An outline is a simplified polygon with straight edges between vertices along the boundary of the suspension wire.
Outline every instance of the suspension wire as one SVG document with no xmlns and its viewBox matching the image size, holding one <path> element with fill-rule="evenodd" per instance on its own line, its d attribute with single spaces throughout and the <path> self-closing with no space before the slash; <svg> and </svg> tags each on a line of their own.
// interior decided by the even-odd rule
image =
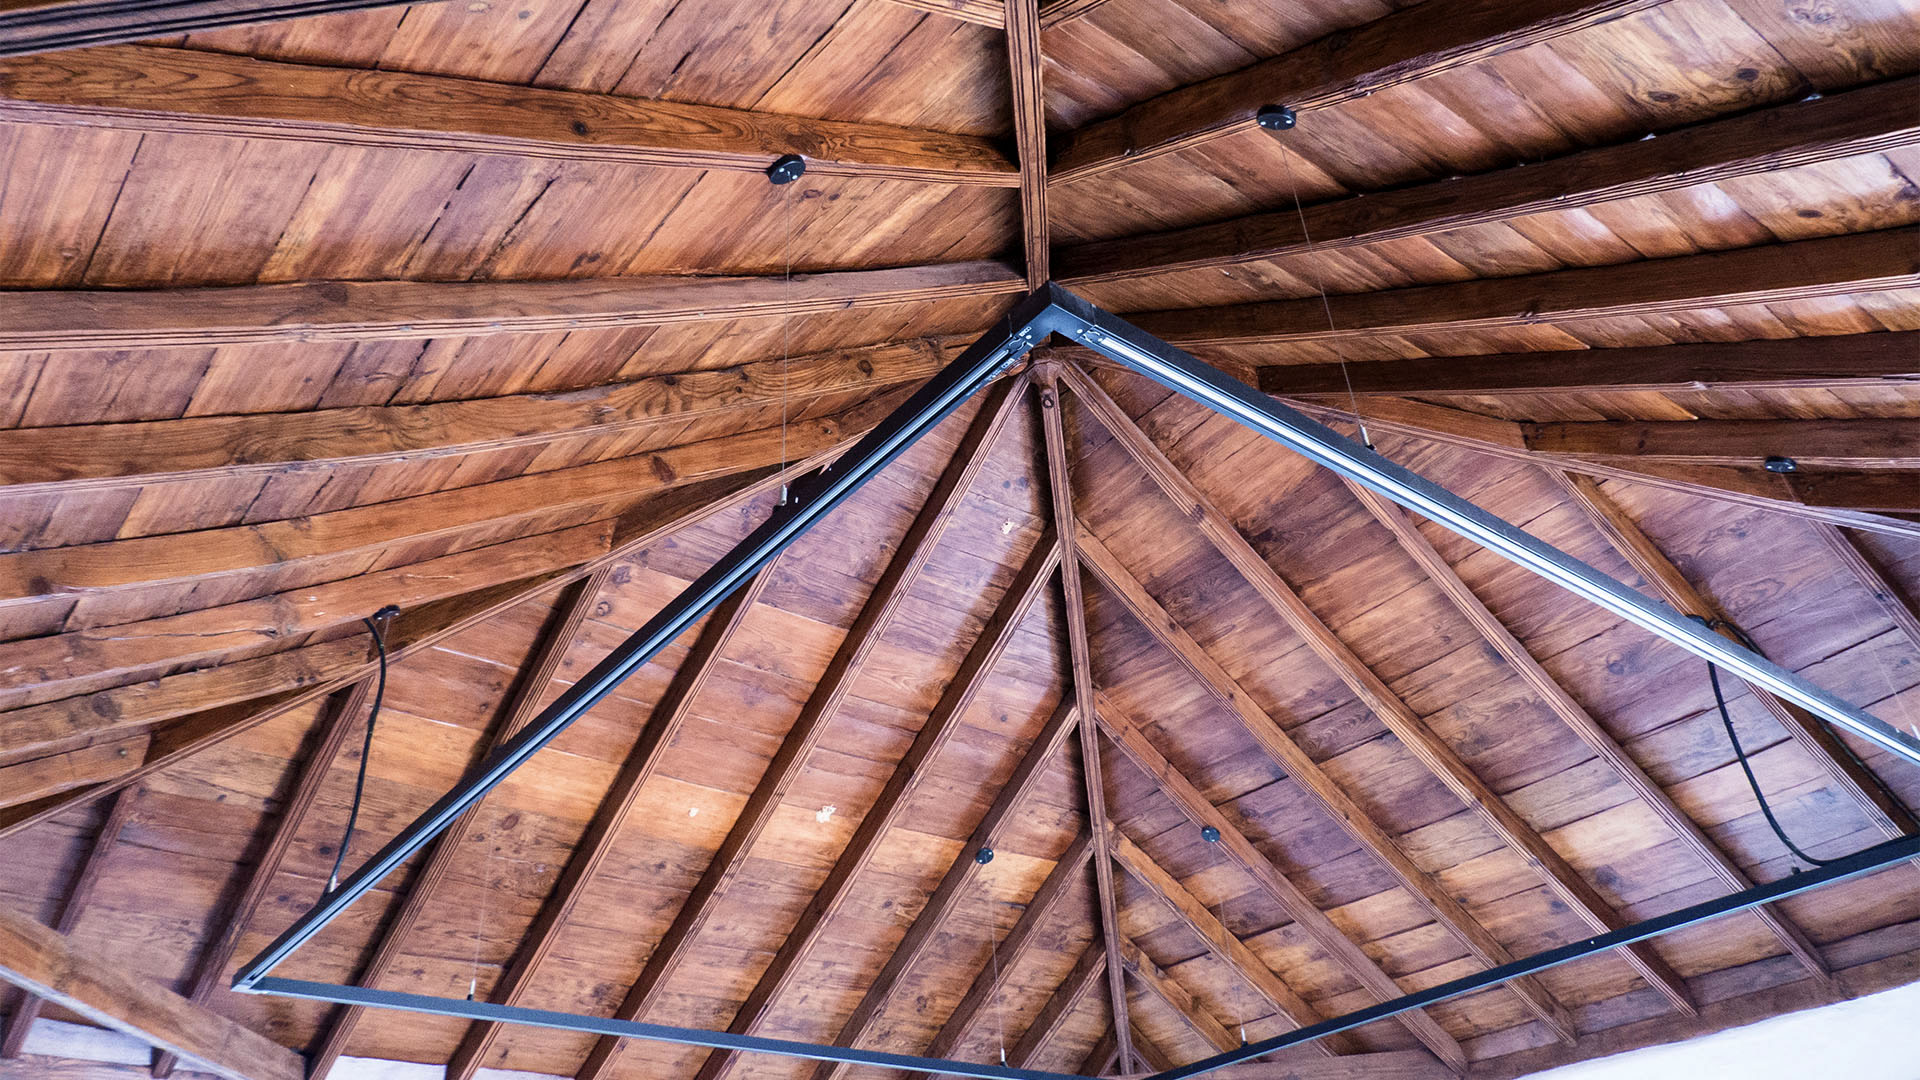
<svg viewBox="0 0 1920 1080">
<path fill-rule="evenodd" d="M 1289 150 L 1282 141 L 1278 146 L 1307 252 L 1310 276 L 1319 296 L 1327 320 L 1330 333 L 1337 333 L 1337 325 L 1324 282 L 1324 276 L 1318 265 L 1317 252 L 1306 217 Z M 1358 405 L 1357 397 L 1344 353 L 1335 346 L 1335 351 L 1362 443 L 1371 451 L 1375 448 Z"/>
<path fill-rule="evenodd" d="M 388 672 L 388 656 L 380 623 L 375 620 L 389 618 L 389 608 L 384 608 L 374 616 L 362 619 L 372 636 L 378 659 L 378 671 L 375 694 L 364 732 L 362 752 L 358 768 L 347 822 L 329 876 L 326 893 L 330 894 L 338 888 L 340 872 L 354 834 L 362 802 L 376 723 L 382 707 Z"/>
<path fill-rule="evenodd" d="M 793 190 L 798 183 L 784 184 L 782 216 L 785 234 L 783 253 L 783 291 L 786 301 L 782 317 L 781 408 L 780 456 L 782 481 L 778 505 L 785 506 L 790 500 L 789 487 L 785 477 L 788 464 L 788 432 L 790 384 L 788 373 L 790 346 L 790 328 L 792 313 L 792 252 L 794 201 Z"/>
<path fill-rule="evenodd" d="M 1233 1004 L 1235 1009 L 1240 1039 L 1243 1046 L 1247 1044 L 1246 1027 L 1248 1012 L 1243 995 L 1245 978 L 1235 977 L 1229 981 Z M 1233 932 L 1227 920 L 1226 914 L 1228 898 L 1224 890 L 1216 909 L 1215 916 L 1224 932 L 1233 937 Z M 1204 840 L 1205 832 L 1202 839 L 1211 852 L 1216 869 L 1225 867 L 1225 856 L 1220 852 L 1220 840 Z"/>
</svg>

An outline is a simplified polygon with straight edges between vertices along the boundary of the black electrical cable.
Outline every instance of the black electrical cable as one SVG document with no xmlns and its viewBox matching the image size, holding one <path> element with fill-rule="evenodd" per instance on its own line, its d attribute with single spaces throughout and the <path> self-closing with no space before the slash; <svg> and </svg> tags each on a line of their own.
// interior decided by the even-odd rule
<svg viewBox="0 0 1920 1080">
<path fill-rule="evenodd" d="M 352 838 L 361 806 L 376 721 L 381 710 L 387 677 L 388 659 L 383 633 L 376 619 L 384 620 L 398 613 L 396 608 L 389 607 L 362 621 L 371 632 L 378 659 L 378 671 L 375 694 L 364 733 L 362 753 L 357 772 L 353 796 L 343 838 L 338 847 L 326 891 L 331 894 L 337 887 L 341 868 Z"/>
<path fill-rule="evenodd" d="M 1760 809 L 1771 830 L 1783 845 L 1796 857 L 1812 866 L 1828 865 L 1839 860 L 1818 858 L 1807 853 L 1791 840 L 1778 820 L 1758 781 L 1738 736 L 1724 697 L 1717 666 L 1710 661 L 1707 666 L 1715 703 L 1738 762 L 1757 801 Z M 1758 645 L 1739 628 L 1724 620 L 1694 616 L 1696 620 L 1714 630 L 1726 630 L 1747 648 L 1758 653 Z"/>
</svg>

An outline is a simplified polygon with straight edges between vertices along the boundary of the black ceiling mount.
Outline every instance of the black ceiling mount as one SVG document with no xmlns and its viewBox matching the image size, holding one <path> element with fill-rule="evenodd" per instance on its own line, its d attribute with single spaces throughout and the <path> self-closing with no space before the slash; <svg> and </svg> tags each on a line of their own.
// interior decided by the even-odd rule
<svg viewBox="0 0 1920 1080">
<path fill-rule="evenodd" d="M 1260 128 L 1271 131 L 1287 130 L 1295 127 L 1297 122 L 1297 114 L 1292 108 L 1278 105 L 1266 105 L 1260 107 L 1256 114 L 1256 123 Z"/>
<path fill-rule="evenodd" d="M 1780 474 L 1794 473 L 1798 471 L 1798 465 L 1796 460 L 1790 457 L 1782 456 L 1768 456 L 1763 463 L 1763 468 L 1770 472 Z"/>
<path fill-rule="evenodd" d="M 771 182 L 775 185 L 784 185 L 799 179 L 806 171 L 805 159 L 796 154 L 786 154 L 777 159 L 766 171 Z"/>
</svg>

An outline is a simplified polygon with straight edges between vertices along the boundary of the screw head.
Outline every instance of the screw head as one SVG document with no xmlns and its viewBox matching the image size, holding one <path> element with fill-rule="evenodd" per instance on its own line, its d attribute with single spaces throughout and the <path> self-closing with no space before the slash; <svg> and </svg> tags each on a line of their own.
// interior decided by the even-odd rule
<svg viewBox="0 0 1920 1080">
<path fill-rule="evenodd" d="M 1216 826 L 1207 825 L 1202 828 L 1201 833 L 1203 840 L 1210 844 L 1217 843 L 1221 840 L 1221 832 Z"/>
<path fill-rule="evenodd" d="M 1768 456 L 1762 464 L 1766 471 L 1778 474 L 1786 474 L 1798 472 L 1798 464 L 1794 459 L 1784 456 Z"/>
<path fill-rule="evenodd" d="M 1292 108 L 1278 105 L 1264 105 L 1256 111 L 1256 123 L 1260 128 L 1271 131 L 1287 130 L 1296 127 L 1297 115 Z"/>
<path fill-rule="evenodd" d="M 991 847 L 983 846 L 976 852 L 975 857 L 976 863 L 983 866 L 992 862 L 995 856 L 995 852 Z"/>
<path fill-rule="evenodd" d="M 786 154 L 777 159 L 766 171 L 771 182 L 775 185 L 784 185 L 792 182 L 804 175 L 806 168 L 805 160 L 797 154 Z"/>
</svg>

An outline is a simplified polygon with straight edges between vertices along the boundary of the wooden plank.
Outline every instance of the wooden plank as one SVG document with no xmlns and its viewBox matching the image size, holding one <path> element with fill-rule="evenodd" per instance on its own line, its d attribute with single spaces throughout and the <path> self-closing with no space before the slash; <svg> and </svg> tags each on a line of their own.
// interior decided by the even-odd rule
<svg viewBox="0 0 1920 1080">
<path fill-rule="evenodd" d="M 991 849 L 1014 812 L 1020 809 L 1047 768 L 1054 762 L 1068 735 L 1077 730 L 1078 712 L 1070 700 L 1059 706 L 1022 758 L 900 942 L 895 945 L 882 968 L 834 1041 L 835 1046 L 855 1047 L 870 1034 L 898 990 L 901 979 L 930 949 L 942 927 L 961 903 L 981 866 L 975 856 L 982 848 Z M 823 1062 L 814 1070 L 814 1080 L 838 1080 L 849 1067 L 843 1063 Z"/>
<path fill-rule="evenodd" d="M 549 518 L 559 511 L 605 509 L 609 512 L 681 486 L 775 464 L 840 443 L 848 435 L 839 418 L 826 417 L 783 428 L 777 425 L 656 451 L 293 518 L 70 546 L 0 554 L 0 595 L 22 604 L 59 596 L 88 595 L 357 554 L 374 554 L 397 543 L 460 535 Z"/>
<path fill-rule="evenodd" d="M 376 679 L 364 678 L 332 696 L 313 745 L 286 800 L 266 846 L 241 891 L 212 924 L 220 929 L 199 955 L 189 980 L 187 998 L 203 1006 L 223 981 L 240 940 L 265 899 L 286 856 L 350 732 L 357 726 Z M 176 1056 L 162 1049 L 155 1054 L 151 1070 L 154 1078 L 169 1077 L 178 1063 Z"/>
<path fill-rule="evenodd" d="M 112 778 L 136 766 L 145 757 L 151 736 L 141 733 L 116 742 L 96 744 L 0 767 L 0 808 L 30 803 L 67 791 Z"/>
<path fill-rule="evenodd" d="M 1801 418 L 1786 420 L 1604 421 L 1525 423 L 1520 426 L 1528 448 L 1541 453 L 1587 457 L 1642 457 L 1690 463 L 1755 465 L 1772 456 L 1788 457 L 1802 464 L 1844 468 L 1857 467 L 1920 468 L 1920 420 L 1887 418 L 1841 420 Z"/>
<path fill-rule="evenodd" d="M 105 717 L 129 717 L 149 698 L 161 700 L 173 715 L 191 714 L 157 738 L 140 767 L 103 784 L 0 812 L 0 841 L 33 825 L 103 797 L 286 712 L 312 702 L 374 672 L 375 664 L 365 663 L 331 677 L 312 675 L 308 668 L 295 667 L 287 687 L 262 697 L 235 700 L 226 696 L 223 674 L 240 666 L 227 665 L 119 689 L 112 701 L 89 695 L 65 700 L 82 713 L 98 708 Z M 503 583 L 403 613 L 390 632 L 389 653 L 394 663 L 518 604 L 571 583 L 628 557 L 685 526 L 728 512 L 829 461 L 846 448 L 845 444 L 797 463 L 784 472 L 772 472 L 727 491 L 724 485 L 699 485 L 652 504 L 610 552 L 582 566 L 536 576 L 526 581 Z M 267 672 L 243 680 L 259 685 Z"/>
<path fill-rule="evenodd" d="M 455 860 L 470 843 L 485 801 L 482 797 L 434 841 L 413 875 L 395 912 L 388 919 L 369 955 L 354 979 L 354 985 L 373 987 L 387 975 L 405 954 L 424 913 Z M 613 571 L 605 566 L 574 587 L 557 617 L 520 673 L 512 700 L 487 740 L 482 759 L 540 715 L 547 688 L 557 674 Z M 345 1051 L 367 1007 L 350 1004 L 337 1010 L 308 1063 L 307 1080 L 324 1080 Z"/>
<path fill-rule="evenodd" d="M 1874 471 L 1802 471 L 1783 478 L 1785 486 L 1800 503 L 1809 507 L 1851 511 L 1864 511 L 1870 514 L 1920 514 L 1920 479 L 1911 472 Z M 1874 526 L 1877 518 L 1854 526 L 1879 531 L 1888 531 Z"/>
<path fill-rule="evenodd" d="M 1119 168 L 1126 163 L 1176 153 L 1234 133 L 1255 129 L 1255 113 L 1264 104 L 1288 105 L 1300 113 L 1334 105 L 1516 49 L 1543 42 L 1656 5 L 1655 0 L 1444 0 L 1408 8 L 1366 25 L 1332 34 L 1292 51 L 1232 73 L 1170 91 L 1070 134 L 1058 151 L 1053 176 L 1056 182 L 1071 182 Z"/>
<path fill-rule="evenodd" d="M 1112 842 L 1097 722 L 1090 704 L 1096 695 L 1086 617 L 1086 607 L 1080 560 L 1076 548 L 1080 531 L 1077 523 L 1056 364 L 1043 355 L 1037 397 L 1041 415 L 1053 521 L 1062 538 L 1062 582 L 1071 677 L 1076 701 L 1081 703 L 1080 744 L 1089 829 L 1093 837 L 1099 931 L 1105 948 L 1110 1005 L 1120 1061 L 1134 1060 L 1125 988 L 1119 953 L 1121 939 L 1112 876 Z"/>
<path fill-rule="evenodd" d="M 313 16 L 396 5 L 397 0 L 204 0 L 141 0 L 132 4 L 113 0 L 17 0 L 0 13 L 0 56 L 13 56 L 147 39 L 220 27 Z"/>
<path fill-rule="evenodd" d="M 743 364 L 721 369 L 686 371 L 561 393 L 527 394 L 416 405 L 366 406 L 287 413 L 190 417 L 159 421 L 0 430 L 0 486 L 12 487 L 8 495 L 41 494 L 203 477 L 212 472 L 233 476 L 281 473 L 290 464 L 387 463 L 541 445 L 570 436 L 631 433 L 816 395 L 882 389 L 926 378 L 939 370 L 963 339 L 935 337 Z"/>
<path fill-rule="evenodd" d="M 1050 528 L 1028 557 L 963 660 L 937 705 L 912 742 L 815 895 L 729 1025 L 732 1033 L 756 1033 L 770 1016 L 774 999 L 794 985 L 801 966 L 827 924 L 849 898 L 852 885 L 871 860 L 900 813 L 926 776 L 926 766 L 947 744 L 1011 640 L 1019 623 L 1045 590 L 1061 559 L 1061 548 Z M 698 1080 L 717 1080 L 729 1074 L 737 1058 L 735 1052 L 717 1048 L 708 1055 L 697 1074 Z"/>
<path fill-rule="evenodd" d="M 1920 331 L 1913 331 L 1632 348 L 1411 359 L 1344 364 L 1321 364 L 1259 367 L 1258 384 L 1263 391 L 1279 395 L 1346 395 L 1348 378 L 1356 395 L 1449 395 L 1495 396 L 1569 392 L 1654 393 L 1907 387 L 1920 383 Z"/>
<path fill-rule="evenodd" d="M 1423 869 L 1275 722 L 1102 545 L 1087 544 L 1087 563 L 1140 621 L 1232 711 L 1256 743 L 1326 808 L 1333 819 L 1397 877 L 1410 896 L 1482 963 L 1493 967 L 1513 960 L 1512 954 Z M 1227 517 L 1174 465 L 1109 396 L 1077 369 L 1067 370 L 1075 394 L 1169 498 L 1188 512 L 1210 542 L 1244 575 L 1261 573 L 1266 564 Z M 1123 728 L 1109 730 L 1118 743 L 1199 824 L 1216 826 L 1230 841 L 1239 831 L 1160 756 L 1143 736 Z M 1520 979 L 1507 984 L 1528 1009 L 1565 1041 L 1576 1036 L 1573 1018 L 1537 979 Z M 1297 891 L 1250 842 L 1235 841 L 1225 846 L 1277 900 Z M 1329 922 L 1322 930 L 1330 946 L 1340 950 L 1345 939 Z M 1399 995 L 1396 983 L 1374 979 L 1370 988 L 1377 994 Z M 1364 966 L 1355 970 L 1364 985 L 1373 977 Z"/>
<path fill-rule="evenodd" d="M 1024 1067 L 1046 1049 L 1057 1035 L 1064 1020 L 1074 1014 L 1103 981 L 1109 967 L 1106 951 L 1102 943 L 1097 940 L 1088 945 L 1062 982 L 1034 1016 L 1019 1041 L 1006 1054 L 1007 1065 L 1016 1068 Z"/>
<path fill-rule="evenodd" d="M 977 415 L 868 598 L 728 834 L 661 939 L 655 943 L 644 968 L 612 1015 L 621 1020 L 641 1019 L 663 996 L 665 985 L 744 866 L 754 840 L 764 832 L 865 663 L 886 632 L 931 557 L 961 501 L 985 465 L 991 447 L 1024 401 L 1025 374 L 995 387 Z M 578 1080 L 600 1080 L 614 1064 L 626 1041 L 603 1036 L 595 1041 L 577 1074 Z"/>
<path fill-rule="evenodd" d="M 327 67 L 169 48 L 117 46 L 80 53 L 45 55 L 0 63 L 0 121 L 359 146 L 697 169 L 762 172 L 783 153 L 805 155 L 809 174 L 1008 187 L 1018 185 L 1018 168 L 987 139 L 898 126 L 785 116 L 745 110 L 392 71 Z"/>
<path fill-rule="evenodd" d="M 1400 508 L 1366 487 L 1347 480 L 1347 486 L 1372 516 L 1392 533 L 1402 548 L 1518 676 L 1641 800 L 1709 869 L 1730 892 L 1743 891 L 1755 884 L 1725 851 L 1721 850 L 1620 745 L 1551 675 L 1478 597 Z M 1752 914 L 1779 940 L 1783 947 L 1817 978 L 1830 979 L 1831 971 L 1818 946 L 1775 905 L 1752 908 Z"/>
<path fill-rule="evenodd" d="M 1133 877 L 1150 891 L 1205 943 L 1209 951 L 1237 975 L 1295 1029 L 1324 1019 L 1221 922 L 1206 906 L 1116 827 L 1112 832 L 1114 857 Z M 1310 1044 L 1315 1051 L 1329 1055 L 1335 1052 L 1326 1039 Z"/>
<path fill-rule="evenodd" d="M 713 674 L 714 667 L 772 579 L 771 564 L 714 609 L 650 715 L 648 721 L 553 888 L 505 971 L 489 992 L 488 1001 L 513 1006 L 525 995 L 541 962 L 550 954 L 567 920 L 611 850 L 646 781 L 653 776 L 665 751 L 671 747 L 699 692 Z M 446 1080 L 472 1080 L 501 1033 L 501 1023 L 477 1021 L 470 1025 L 452 1055 L 446 1070 Z"/>
<path fill-rule="evenodd" d="M 88 846 L 87 853 L 68 888 L 52 929 L 60 935 L 70 935 L 88 904 L 122 831 L 131 817 L 138 794 L 130 788 L 120 791 Z M 0 1037 L 0 1059 L 19 1058 L 31 1028 L 45 1005 L 43 998 L 27 992 L 10 1016 Z"/>
<path fill-rule="evenodd" d="M 1747 684 L 1755 699 L 1769 712 L 1825 772 L 1834 789 L 1854 803 L 1873 826 L 1891 838 L 1920 829 L 1912 813 L 1865 767 L 1847 749 L 1824 723 L 1802 708 L 1758 687 Z M 1664 553 L 1591 478 L 1549 469 L 1548 474 L 1557 481 L 1612 547 L 1639 573 L 1655 595 L 1682 613 L 1726 621 L 1725 611 L 1696 589 Z M 1721 633 L 1733 640 L 1733 635 L 1722 628 Z"/>
<path fill-rule="evenodd" d="M 1393 1000 L 1405 991 L 1355 944 L 1222 813 L 1155 748 L 1141 730 L 1102 695 L 1097 706 L 1098 719 L 1116 744 L 1192 822 L 1220 830 L 1222 848 L 1340 968 L 1380 1001 Z M 1338 821 L 1343 810 L 1357 816 L 1347 829 L 1407 884 L 1411 896 L 1430 911 L 1458 909 L 1458 903 L 1414 867 L 1392 838 L 1383 831 L 1263 712 L 1261 721 L 1248 727 L 1257 740 L 1308 793 L 1318 797 Z M 1463 1068 L 1466 1060 L 1457 1043 L 1424 1011 L 1403 1014 L 1399 1020 L 1455 1072 Z M 1572 1027 L 1572 1020 L 1535 980 L 1513 987 L 1525 1003 L 1552 1026 Z M 1149 628 L 1172 625 L 1163 608 L 1135 606 L 1144 592 L 1126 577 L 1115 577 L 1116 593 Z M 1212 676 L 1227 674 L 1186 647 L 1192 639 L 1182 632 L 1162 638 L 1186 664 L 1197 659 L 1208 672 L 1200 677 L 1211 688 L 1230 688 L 1237 702 L 1246 696 L 1236 685 L 1214 683 Z M 1104 548 L 1084 549 L 1090 567 L 1100 566 L 1094 560 L 1108 558 Z M 1449 918 L 1477 926 L 1462 910 Z M 1451 1042 L 1454 1046 L 1444 1054 L 1435 1049 Z M 1105 582 L 1111 570 L 1095 569 Z"/>
<path fill-rule="evenodd" d="M 1173 343 L 1216 346 L 1501 328 L 1856 294 L 1920 287 L 1920 227 L 1901 228 L 1599 267 L 1331 296 L 1332 325 L 1319 297 L 1129 315 L 1134 324 Z"/>
<path fill-rule="evenodd" d="M 0 644 L 0 700 L 18 700 L 29 692 L 39 700 L 147 678 L 172 665 L 211 663 L 240 648 L 267 649 L 299 635 L 351 623 L 389 603 L 409 608 L 474 590 L 490 582 L 518 580 L 578 565 L 609 551 L 614 522 L 605 520 L 314 586 L 186 613 L 98 629 L 82 630 Z"/>
<path fill-rule="evenodd" d="M 1070 285 L 1129 279 L 1169 271 L 1223 268 L 1259 260 L 1285 259 L 1314 251 L 1340 250 L 1656 193 L 1909 146 L 1920 140 L 1920 122 L 1905 105 L 1920 93 L 1920 80 L 1907 77 L 1844 93 L 1754 111 L 1642 139 L 1586 150 L 1512 168 L 1321 203 L 1304 209 L 1268 212 L 1176 230 L 1102 241 L 1062 251 L 1059 276 Z"/>
<path fill-rule="evenodd" d="M 126 973 L 122 958 L 106 947 L 74 941 L 13 911 L 0 908 L 0 979 L 104 1026 L 172 1052 L 195 1067 L 229 1080 L 304 1080 L 304 1067 L 299 1055 L 152 982 Z"/>
<path fill-rule="evenodd" d="M 1050 238 L 1047 199 L 1047 146 L 1040 27 L 1037 0 L 1005 0 L 1006 37 L 1012 88 L 1012 108 L 1018 164 L 1027 288 L 1038 289 L 1050 279 Z"/>
<path fill-rule="evenodd" d="M 1241 1044 L 1239 1039 L 1229 1032 L 1183 987 L 1149 957 L 1130 939 L 1122 943 L 1122 961 L 1126 970 L 1146 989 L 1177 1013 L 1189 1027 L 1220 1052 L 1238 1049 Z"/>
<path fill-rule="evenodd" d="M 976 261 L 899 268 L 796 274 L 791 277 L 663 276 L 505 282 L 334 281 L 185 289 L 0 291 L 0 350 L 128 348 L 333 340 L 407 339 L 597 329 L 764 317 L 792 317 L 884 306 L 1011 295 L 1024 291 L 1024 277 L 1000 262 Z"/>
<path fill-rule="evenodd" d="M 956 1049 L 971 1033 L 974 1026 L 1005 987 L 1008 976 L 1035 944 L 1037 933 L 1055 911 L 1060 900 L 1080 878 L 1092 854 L 1091 834 L 1082 833 L 1062 855 L 1027 905 L 1013 927 L 997 945 L 990 963 L 983 968 L 922 1055 L 935 1058 L 951 1058 Z"/>
<path fill-rule="evenodd" d="M 1002 29 L 1005 25 L 1005 9 L 1001 0 L 889 0 L 902 6 L 932 14 L 944 16 L 979 25 Z"/>
<path fill-rule="evenodd" d="M 1836 559 L 1869 594 L 1913 645 L 1920 647 L 1920 610 L 1886 574 L 1876 559 L 1847 531 L 1831 525 L 1819 524 L 1816 529 Z"/>
<path fill-rule="evenodd" d="M 1210 1074 L 1220 1080 L 1444 1080 L 1452 1074 L 1430 1056 L 1418 1051 L 1388 1051 L 1341 1056 L 1330 1059 L 1302 1059 L 1252 1062 L 1226 1067 Z M 1148 1074 L 1137 1074 L 1120 1080 L 1147 1080 Z"/>
</svg>

